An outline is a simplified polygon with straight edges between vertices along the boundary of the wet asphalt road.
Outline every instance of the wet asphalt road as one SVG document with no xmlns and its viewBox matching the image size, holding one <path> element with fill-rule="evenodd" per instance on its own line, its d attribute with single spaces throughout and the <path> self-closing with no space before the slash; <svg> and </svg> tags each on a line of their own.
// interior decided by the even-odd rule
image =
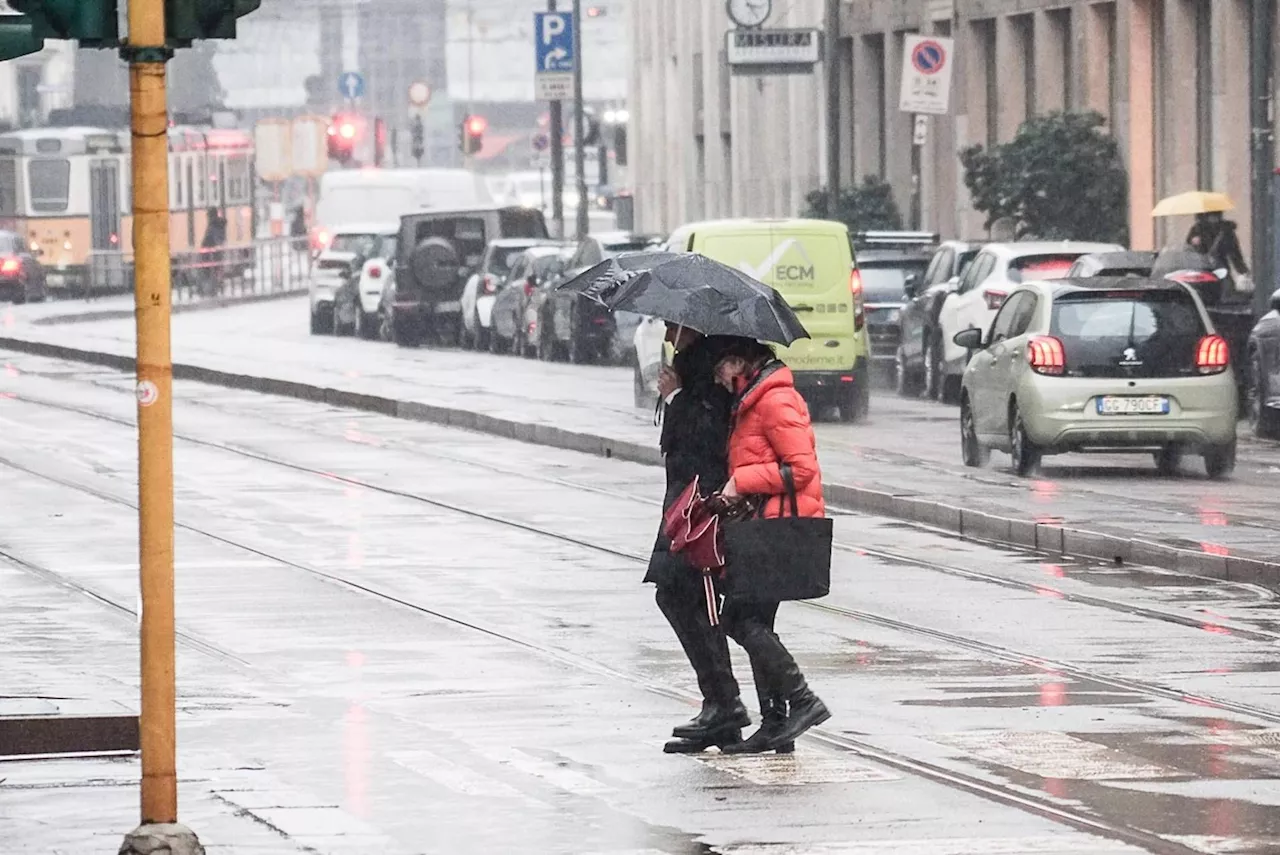
<svg viewBox="0 0 1280 855">
<path fill-rule="evenodd" d="M 1280 616 L 1273 591 L 1153 570 L 1047 562 L 1031 554 L 993 549 L 880 518 L 839 516 L 832 596 L 816 604 L 783 606 L 779 628 L 836 716 L 788 758 L 667 757 L 659 750 L 672 725 L 690 716 L 697 688 L 640 575 L 656 523 L 659 470 L 272 397 L 179 384 L 176 421 L 180 732 L 184 814 L 214 852 L 457 853 L 906 853 L 929 855 L 1160 852 L 1267 853 L 1280 851 Z M 134 708 L 136 579 L 132 378 L 56 361 L 13 355 L 0 375 L 0 651 L 0 706 L 72 711 Z M 131 760 L 0 764 L 0 840 L 31 840 L 31 851 L 105 851 L 132 825 L 137 767 Z M 749 668 L 735 650 L 735 664 L 749 699 Z"/>
<path fill-rule="evenodd" d="M 822 424 L 818 429 L 824 474 L 832 482 L 870 487 L 899 495 L 913 495 L 993 513 L 1154 540 L 1222 555 L 1243 553 L 1262 558 L 1280 554 L 1280 531 L 1273 522 L 1280 516 L 1280 444 L 1257 442 L 1242 434 L 1241 460 L 1230 482 L 1208 482 L 1198 459 L 1189 458 L 1180 477 L 1160 478 L 1147 456 L 1063 456 L 1048 459 L 1038 478 L 1022 479 L 1008 471 L 1006 457 L 996 452 L 992 466 L 982 470 L 965 469 L 959 457 L 958 416 L 954 407 L 896 398 L 889 390 L 876 391 L 871 421 L 864 425 Z M 656 439 L 651 413 L 633 407 L 631 369 L 546 364 L 516 358 L 452 351 L 399 349 L 383 343 L 310 336 L 307 331 L 306 298 L 174 317 L 174 359 L 224 370 L 293 380 L 417 401 L 651 444 Z M 28 320 L 51 309 L 27 305 L 0 311 L 0 333 L 132 354 L 132 319 L 32 328 Z"/>
</svg>

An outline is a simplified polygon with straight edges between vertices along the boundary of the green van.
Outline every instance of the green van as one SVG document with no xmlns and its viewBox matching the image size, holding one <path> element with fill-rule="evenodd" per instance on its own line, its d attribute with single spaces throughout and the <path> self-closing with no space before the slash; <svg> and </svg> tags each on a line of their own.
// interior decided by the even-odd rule
<svg viewBox="0 0 1280 855">
<path fill-rule="evenodd" d="M 857 270 L 849 231 L 844 224 L 831 221 L 799 219 L 737 219 L 686 224 L 672 233 L 667 245 L 668 250 L 696 252 L 744 271 L 778 290 L 801 320 L 812 338 L 799 340 L 789 348 L 777 347 L 778 356 L 793 370 L 797 387 L 813 407 L 815 419 L 824 407 L 836 405 L 843 421 L 860 421 L 869 411 L 871 373 L 869 359 L 870 348 L 860 276 Z"/>
</svg>

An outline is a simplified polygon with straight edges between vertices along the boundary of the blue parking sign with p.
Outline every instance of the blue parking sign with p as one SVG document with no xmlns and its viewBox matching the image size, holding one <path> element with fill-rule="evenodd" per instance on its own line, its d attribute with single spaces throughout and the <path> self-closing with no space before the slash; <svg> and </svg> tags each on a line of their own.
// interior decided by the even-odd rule
<svg viewBox="0 0 1280 855">
<path fill-rule="evenodd" d="M 537 73 L 557 73 L 572 72 L 575 66 L 574 45 L 574 22 L 572 13 L 550 12 L 535 13 L 535 52 Z"/>
</svg>

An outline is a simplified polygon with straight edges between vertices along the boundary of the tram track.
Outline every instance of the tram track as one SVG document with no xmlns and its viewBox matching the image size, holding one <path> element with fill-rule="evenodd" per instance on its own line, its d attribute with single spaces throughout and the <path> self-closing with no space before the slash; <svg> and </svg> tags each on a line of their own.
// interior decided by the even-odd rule
<svg viewBox="0 0 1280 855">
<path fill-rule="evenodd" d="M 1136 846 L 1156 855 L 1197 855 L 1198 850 L 1137 827 L 1090 814 L 1013 786 L 1005 785 L 879 747 L 868 741 L 821 726 L 808 732 L 808 738 L 834 751 L 848 753 L 906 775 L 918 777 L 1085 832 Z M 662 697 L 696 707 L 701 697 L 657 682 L 640 673 L 619 669 L 593 658 L 577 654 L 469 618 L 430 607 L 382 589 L 284 557 L 188 523 L 176 522 L 177 527 L 326 581 L 348 590 L 438 621 L 506 643 L 563 666 L 628 685 Z M 28 561 L 3 547 L 1 558 L 49 583 L 78 592 L 117 614 L 137 615 L 127 604 L 48 568 Z M 1 465 L 114 504 L 134 508 L 132 502 L 91 487 L 39 472 L 0 457 Z M 230 651 L 179 630 L 178 641 L 204 654 L 251 669 L 256 668 Z M 556 536 L 557 540 L 616 555 L 624 554 L 612 549 L 584 545 L 577 540 Z M 857 614 L 851 610 L 836 610 L 850 617 Z"/>
<path fill-rule="evenodd" d="M 1089 832 L 1121 840 L 1157 853 L 1190 853 L 1196 850 L 1146 831 L 1063 806 L 1047 798 L 893 752 L 839 732 L 821 728 L 811 732 L 812 739 L 832 749 L 847 751 L 901 772 L 930 779 Z M 430 618 L 509 643 L 568 666 L 627 683 L 674 700 L 695 705 L 698 697 L 654 682 L 642 674 L 616 669 L 608 664 L 419 603 L 374 586 L 302 563 L 239 539 L 227 537 L 211 529 L 179 520 L 175 524 L 181 529 Z M 1232 712 L 1271 723 L 1280 723 L 1280 711 L 1189 693 L 1158 684 L 1103 673 L 875 613 L 817 602 L 801 603 L 804 608 L 918 636 L 984 656 L 1088 680 L 1135 694 Z M 644 562 L 648 557 L 480 509 L 321 469 L 216 441 L 177 433 L 181 441 L 273 466 L 414 502 L 627 561 Z M 27 561 L 2 545 L 0 556 L 53 584 L 73 589 L 119 614 L 137 615 L 131 607 L 50 569 Z M 0 457 L 0 465 L 119 506 L 136 509 L 135 501 L 77 480 L 45 472 L 16 460 Z M 1013 583 L 996 577 L 849 544 L 839 544 L 839 549 L 880 556 L 981 581 Z M 182 631 L 179 641 L 204 653 L 247 667 L 255 667 L 231 652 Z M 16 396 L 23 403 L 59 409 L 133 429 L 132 422 L 109 414 Z M 584 489 L 571 480 L 545 478 L 449 455 L 451 462 L 502 472 L 506 475 Z M 657 503 L 630 494 L 597 488 L 595 492 L 652 506 Z M 1236 627 L 1239 636 L 1251 640 L 1274 640 L 1275 634 Z M 1090 605 L 1087 597 L 1075 600 Z"/>
</svg>

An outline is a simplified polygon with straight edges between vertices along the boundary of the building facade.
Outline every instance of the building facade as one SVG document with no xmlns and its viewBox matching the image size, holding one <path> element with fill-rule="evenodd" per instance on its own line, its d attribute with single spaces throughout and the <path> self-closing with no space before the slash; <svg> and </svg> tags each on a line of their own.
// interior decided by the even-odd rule
<svg viewBox="0 0 1280 855">
<path fill-rule="evenodd" d="M 1007 142 L 1027 117 L 1061 109 L 1099 111 L 1120 143 L 1130 175 L 1130 232 L 1134 247 L 1153 247 L 1181 237 L 1184 221 L 1153 222 L 1148 214 L 1156 199 L 1185 190 L 1214 188 L 1231 194 L 1246 247 L 1250 237 L 1250 0 L 841 0 L 839 38 L 827 40 L 826 57 L 834 62 L 840 91 L 839 158 L 842 184 L 870 174 L 890 181 L 904 213 L 912 196 L 914 116 L 898 111 L 905 36 L 916 33 L 951 36 L 956 40 L 950 114 L 931 118 L 920 154 L 922 227 L 950 236 L 983 237 L 983 216 L 971 209 L 957 153 L 968 145 Z M 731 27 L 723 0 L 649 0 L 655 8 L 633 19 L 632 142 L 638 227 L 658 230 L 701 217 L 751 215 L 790 216 L 802 210 L 805 193 L 825 185 L 825 66 L 810 76 L 743 77 L 730 75 L 724 56 L 725 32 Z M 777 1 L 767 27 L 821 27 L 823 0 Z"/>
</svg>

